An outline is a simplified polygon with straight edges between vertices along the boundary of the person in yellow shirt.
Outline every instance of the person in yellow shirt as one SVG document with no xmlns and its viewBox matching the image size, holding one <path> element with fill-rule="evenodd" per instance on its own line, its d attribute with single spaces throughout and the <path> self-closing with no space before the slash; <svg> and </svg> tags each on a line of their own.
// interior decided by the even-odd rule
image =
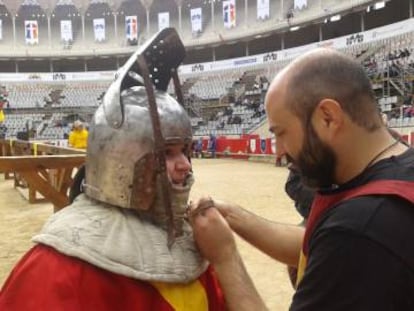
<svg viewBox="0 0 414 311">
<path fill-rule="evenodd" d="M 68 142 L 70 147 L 75 148 L 82 149 L 86 149 L 87 145 L 88 136 L 88 132 L 86 128 L 85 130 L 83 123 L 79 120 L 76 120 L 73 125 L 73 130 L 70 132 Z"/>
</svg>

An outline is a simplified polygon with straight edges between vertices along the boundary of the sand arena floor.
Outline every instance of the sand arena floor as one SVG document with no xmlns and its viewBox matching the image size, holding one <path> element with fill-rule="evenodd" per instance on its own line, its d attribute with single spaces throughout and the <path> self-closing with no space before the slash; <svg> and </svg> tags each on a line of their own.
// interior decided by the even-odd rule
<svg viewBox="0 0 414 311">
<path fill-rule="evenodd" d="M 194 159 L 193 164 L 196 181 L 190 198 L 196 198 L 202 195 L 210 195 L 214 198 L 233 201 L 245 207 L 251 211 L 268 219 L 276 221 L 296 224 L 300 222 L 300 217 L 296 212 L 291 201 L 284 192 L 284 185 L 287 175 L 287 169 L 274 167 L 270 164 L 249 162 L 238 160 L 206 159 Z M 0 242 L 0 284 L 3 284 L 7 276 L 17 260 L 32 246 L 30 238 L 39 231 L 47 218 L 53 212 L 52 204 L 39 204 L 29 205 L 21 195 L 13 187 L 13 181 L 5 180 L 0 174 L 0 234 L 2 238 Z M 242 240 L 238 238 L 238 246 L 250 275 L 270 310 L 288 310 L 293 291 L 288 279 L 285 266 L 276 262 L 260 252 Z"/>
</svg>

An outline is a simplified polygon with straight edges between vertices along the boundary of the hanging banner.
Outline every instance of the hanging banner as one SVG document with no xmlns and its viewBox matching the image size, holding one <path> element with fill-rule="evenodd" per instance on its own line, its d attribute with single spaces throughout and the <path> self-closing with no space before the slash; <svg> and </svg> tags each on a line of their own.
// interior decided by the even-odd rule
<svg viewBox="0 0 414 311">
<path fill-rule="evenodd" d="M 256 139 L 250 139 L 250 151 L 251 153 L 255 153 L 256 149 Z"/>
<path fill-rule="evenodd" d="M 226 1 L 223 1 L 223 15 L 224 27 L 230 29 L 228 28 L 232 28 L 236 26 L 236 11 L 235 0 L 230 0 Z"/>
<path fill-rule="evenodd" d="M 265 139 L 260 139 L 260 147 L 261 153 L 266 153 L 267 149 L 267 140 Z"/>
<path fill-rule="evenodd" d="M 195 9 L 191 9 L 190 14 L 191 12 L 191 21 L 192 33 L 197 33 L 202 32 L 202 9 L 200 8 L 193 8 Z"/>
<path fill-rule="evenodd" d="M 275 137 L 272 137 L 271 140 L 271 151 L 274 155 L 276 152 L 276 141 Z"/>
<path fill-rule="evenodd" d="M 265 20 L 270 18 L 270 11 L 269 0 L 257 0 L 257 19 L 261 20 Z"/>
<path fill-rule="evenodd" d="M 25 23 L 25 40 L 26 44 L 37 44 L 39 43 L 38 34 L 39 36 L 38 29 L 38 22 L 35 20 L 26 20 Z"/>
<path fill-rule="evenodd" d="M 3 38 L 2 33 L 2 21 L 0 18 L 0 40 L 4 39 Z"/>
<path fill-rule="evenodd" d="M 158 14 L 158 19 L 159 31 L 160 31 L 165 28 L 168 28 L 170 23 L 169 20 L 169 12 L 163 12 Z"/>
<path fill-rule="evenodd" d="M 133 41 L 138 39 L 138 25 L 137 16 L 126 16 L 125 19 L 126 35 L 126 39 L 129 40 Z"/>
<path fill-rule="evenodd" d="M 93 19 L 94 34 L 95 40 L 95 41 L 100 42 L 106 41 L 105 40 L 105 20 L 104 18 L 101 18 L 97 19 Z"/>
<path fill-rule="evenodd" d="M 73 41 L 72 22 L 71 20 L 61 20 L 61 40 L 65 42 L 72 41 Z"/>
<path fill-rule="evenodd" d="M 299 9 L 299 10 L 303 9 L 307 7 L 307 0 L 294 0 L 294 9 Z"/>
</svg>

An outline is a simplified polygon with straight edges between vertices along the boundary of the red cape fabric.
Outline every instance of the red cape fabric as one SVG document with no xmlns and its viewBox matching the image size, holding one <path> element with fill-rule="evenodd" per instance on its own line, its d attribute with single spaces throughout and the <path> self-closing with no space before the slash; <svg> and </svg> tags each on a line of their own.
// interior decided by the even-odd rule
<svg viewBox="0 0 414 311">
<path fill-rule="evenodd" d="M 20 261 L 13 270 L 0 292 L 0 310 L 15 311 L 29 310 L 34 311 L 40 311 L 51 310 L 55 311 L 66 310 L 86 311 L 97 310 L 101 311 L 112 310 L 123 310 L 146 311 L 150 310 L 169 311 L 174 310 L 151 284 L 109 272 L 94 266 L 79 259 L 61 254 L 49 247 L 42 245 L 37 245 L 30 250 Z M 225 310 L 225 302 L 217 280 L 214 275 L 214 271 L 210 268 L 200 276 L 199 280 L 206 291 L 209 303 L 209 310 L 214 311 Z"/>
<path fill-rule="evenodd" d="M 317 194 L 313 202 L 306 228 L 302 251 L 307 257 L 309 250 L 309 242 L 313 232 L 323 215 L 329 210 L 341 202 L 359 196 L 379 194 L 386 195 L 395 195 L 405 199 L 413 203 L 414 205 L 414 182 L 410 181 L 396 180 L 376 180 L 378 181 L 373 181 L 362 186 L 345 191 L 340 192 L 336 194 L 324 195 Z"/>
</svg>

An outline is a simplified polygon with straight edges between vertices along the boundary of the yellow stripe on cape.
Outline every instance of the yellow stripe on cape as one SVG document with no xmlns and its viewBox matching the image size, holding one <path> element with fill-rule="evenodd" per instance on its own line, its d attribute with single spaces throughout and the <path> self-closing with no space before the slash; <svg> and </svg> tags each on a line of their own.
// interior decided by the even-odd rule
<svg viewBox="0 0 414 311">
<path fill-rule="evenodd" d="M 188 284 L 174 284 L 162 282 L 150 282 L 158 291 L 169 304 L 177 311 L 208 311 L 208 303 L 206 291 L 200 281 L 197 280 L 193 282 Z"/>
<path fill-rule="evenodd" d="M 301 249 L 299 260 L 298 268 L 297 272 L 296 287 L 297 288 L 300 282 L 303 278 L 307 263 L 307 258 L 304 254 L 302 250 Z"/>
</svg>

